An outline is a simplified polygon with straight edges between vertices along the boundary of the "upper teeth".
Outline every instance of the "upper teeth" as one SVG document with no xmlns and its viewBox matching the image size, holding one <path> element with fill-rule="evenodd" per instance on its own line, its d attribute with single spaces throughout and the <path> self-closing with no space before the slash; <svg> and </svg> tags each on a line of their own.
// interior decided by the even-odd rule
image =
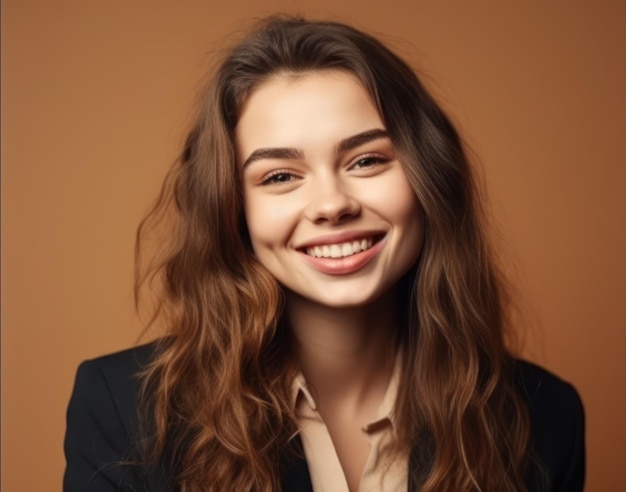
<svg viewBox="0 0 626 492">
<path fill-rule="evenodd" d="M 352 255 L 368 249 L 372 247 L 373 243 L 372 239 L 363 239 L 350 242 L 329 245 L 317 246 L 306 248 L 306 254 L 310 256 L 328 258 L 340 258 Z"/>
</svg>

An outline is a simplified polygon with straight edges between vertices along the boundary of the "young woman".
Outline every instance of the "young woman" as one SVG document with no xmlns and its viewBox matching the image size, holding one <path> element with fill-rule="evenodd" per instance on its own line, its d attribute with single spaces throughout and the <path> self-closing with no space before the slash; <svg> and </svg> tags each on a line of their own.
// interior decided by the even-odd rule
<svg viewBox="0 0 626 492">
<path fill-rule="evenodd" d="M 473 178 L 457 132 L 410 68 L 376 39 L 342 24 L 270 17 L 228 53 L 211 80 L 179 161 L 169 174 L 156 207 L 141 227 L 139 237 L 175 219 L 167 251 L 148 273 L 162 282 L 161 314 L 166 315 L 171 335 L 154 343 L 84 363 L 80 367 L 68 413 L 65 490 L 296 491 L 463 491 L 582 490 L 584 477 L 584 437 L 582 405 L 574 389 L 542 369 L 513 358 L 505 346 L 506 300 L 501 277 L 488 246 Z"/>
</svg>

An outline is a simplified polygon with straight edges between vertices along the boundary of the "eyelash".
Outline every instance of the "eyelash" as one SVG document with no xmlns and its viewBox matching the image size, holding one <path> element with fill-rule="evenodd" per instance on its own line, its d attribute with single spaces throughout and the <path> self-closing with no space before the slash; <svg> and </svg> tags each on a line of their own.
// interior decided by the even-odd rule
<svg viewBox="0 0 626 492">
<path fill-rule="evenodd" d="M 269 174 L 263 177 L 260 183 L 263 186 L 269 186 L 274 185 L 278 186 L 290 183 L 290 182 L 299 177 L 292 172 L 292 171 L 284 169 L 280 169 L 269 172 Z M 285 176 L 290 179 L 284 180 L 276 179 L 280 176 Z"/>
<path fill-rule="evenodd" d="M 350 167 L 350 169 L 357 168 L 358 165 L 364 161 L 368 161 L 372 164 L 365 167 L 369 168 L 374 167 L 379 165 L 386 164 L 391 159 L 375 154 L 360 156 Z"/>
</svg>

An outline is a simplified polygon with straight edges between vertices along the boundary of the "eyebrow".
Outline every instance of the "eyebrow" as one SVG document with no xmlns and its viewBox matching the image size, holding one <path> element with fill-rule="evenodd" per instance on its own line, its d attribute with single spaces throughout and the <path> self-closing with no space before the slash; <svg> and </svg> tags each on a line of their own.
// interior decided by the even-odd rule
<svg viewBox="0 0 626 492">
<path fill-rule="evenodd" d="M 372 141 L 384 138 L 389 138 L 389 134 L 386 130 L 378 129 L 372 129 L 347 138 L 339 142 L 336 148 L 336 153 L 342 153 L 355 148 Z"/>
<path fill-rule="evenodd" d="M 253 151 L 251 155 L 244 162 L 242 168 L 245 168 L 253 162 L 258 160 L 267 159 L 303 159 L 304 155 L 301 149 L 294 148 L 261 148 Z M 347 138 L 340 141 L 335 148 L 335 152 L 340 154 L 365 144 L 372 141 L 384 138 L 389 138 L 388 131 L 381 129 L 372 129 Z"/>
</svg>

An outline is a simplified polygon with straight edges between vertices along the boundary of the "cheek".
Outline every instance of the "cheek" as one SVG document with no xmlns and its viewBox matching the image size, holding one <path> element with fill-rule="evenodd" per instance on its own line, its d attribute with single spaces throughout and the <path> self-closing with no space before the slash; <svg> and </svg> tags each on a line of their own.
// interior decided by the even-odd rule
<svg viewBox="0 0 626 492">
<path fill-rule="evenodd" d="M 407 246 L 415 253 L 415 261 L 421 252 L 424 236 L 424 221 L 423 212 L 420 204 L 412 189 L 408 188 L 403 196 L 399 196 L 398 201 L 398 208 L 397 213 L 400 221 L 403 225 L 404 231 L 407 237 Z"/>
<path fill-rule="evenodd" d="M 246 199 L 245 210 L 246 221 L 252 245 L 257 255 L 260 248 L 271 246 L 278 243 L 283 243 L 288 236 L 290 225 L 293 221 L 292 217 L 293 213 L 290 208 L 279 200 L 266 197 L 259 197 L 251 196 Z"/>
<path fill-rule="evenodd" d="M 411 266 L 417 261 L 422 250 L 424 234 L 424 222 L 422 208 L 413 190 L 402 172 L 386 189 L 387 193 L 384 197 L 381 193 L 381 203 L 385 203 L 387 218 L 399 233 L 397 237 L 398 242 L 397 251 L 401 258 L 397 258 L 400 263 Z"/>
<path fill-rule="evenodd" d="M 402 207 L 399 207 L 397 212 L 402 221 L 405 225 L 407 232 L 410 232 L 412 236 L 415 236 L 415 240 L 421 244 L 423 237 L 423 214 L 421 206 L 419 202 L 412 191 L 402 201 Z"/>
<path fill-rule="evenodd" d="M 376 187 L 369 187 L 367 190 L 367 199 L 372 206 L 386 216 L 389 221 L 397 227 L 403 229 L 416 229 L 421 230 L 422 218 L 422 212 L 420 204 L 414 192 L 403 173 L 399 170 L 384 181 L 380 181 Z"/>
</svg>

